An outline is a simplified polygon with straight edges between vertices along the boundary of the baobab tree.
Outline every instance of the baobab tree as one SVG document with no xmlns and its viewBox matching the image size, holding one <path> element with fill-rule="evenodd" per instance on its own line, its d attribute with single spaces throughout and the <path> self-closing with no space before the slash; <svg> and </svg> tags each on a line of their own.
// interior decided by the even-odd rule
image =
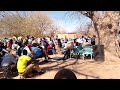
<svg viewBox="0 0 120 90">
<path fill-rule="evenodd" d="M 103 13 L 102 17 L 100 14 L 100 11 L 76 11 L 78 12 L 74 12 L 76 13 L 80 16 L 82 15 L 90 19 L 91 20 L 97 35 L 98 39 L 98 45 L 104 45 L 106 51 L 110 52 L 113 55 L 120 58 L 120 52 L 119 48 L 120 49 L 118 44 L 116 35 L 118 31 L 118 27 L 119 15 L 120 17 L 119 11 L 102 11 Z M 102 50 L 100 49 L 102 48 L 98 48 L 98 51 Z"/>
</svg>

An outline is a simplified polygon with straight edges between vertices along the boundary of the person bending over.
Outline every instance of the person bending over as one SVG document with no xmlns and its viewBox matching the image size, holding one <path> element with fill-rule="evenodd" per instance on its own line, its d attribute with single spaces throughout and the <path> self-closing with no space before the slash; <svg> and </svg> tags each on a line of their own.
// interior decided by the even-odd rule
<svg viewBox="0 0 120 90">
<path fill-rule="evenodd" d="M 40 48 L 38 48 L 36 43 L 35 42 L 31 48 L 32 54 L 33 54 L 32 58 L 36 58 L 35 59 L 44 57 L 46 59 L 43 61 L 48 62 L 48 59 L 51 59 L 48 57 L 49 56 L 45 54 L 47 53 L 43 52 L 44 51 Z"/>
<path fill-rule="evenodd" d="M 3 58 L 2 63 L 1 61 L 1 65 L 4 75 L 5 78 L 10 79 L 12 77 L 12 73 L 17 71 L 17 66 L 16 68 L 17 64 L 17 60 L 16 57 L 15 52 L 14 53 L 5 55 Z"/>
<path fill-rule="evenodd" d="M 39 72 L 41 71 L 38 64 L 37 60 L 32 59 L 30 56 L 27 56 L 27 50 L 23 50 L 23 55 L 20 56 L 17 63 L 17 68 L 19 75 L 21 79 L 26 78 L 26 75 L 27 77 L 29 73 L 31 73 L 34 68 Z"/>
</svg>

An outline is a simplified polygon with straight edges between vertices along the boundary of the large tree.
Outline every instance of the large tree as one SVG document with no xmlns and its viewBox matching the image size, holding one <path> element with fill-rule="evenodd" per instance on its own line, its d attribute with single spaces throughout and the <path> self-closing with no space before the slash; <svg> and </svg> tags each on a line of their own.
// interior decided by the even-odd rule
<svg viewBox="0 0 120 90">
<path fill-rule="evenodd" d="M 120 58 L 120 49 L 117 41 L 117 37 L 116 35 L 118 31 L 118 26 L 119 18 L 120 14 L 119 16 L 119 11 L 103 11 L 101 16 L 100 14 L 100 11 L 78 11 L 75 13 L 79 13 L 77 14 L 85 16 L 90 19 L 91 19 L 93 25 L 97 35 L 98 39 L 98 45 L 104 45 L 105 49 L 105 51 L 107 51 L 111 53 L 113 54 L 111 55 L 113 55 Z"/>
</svg>

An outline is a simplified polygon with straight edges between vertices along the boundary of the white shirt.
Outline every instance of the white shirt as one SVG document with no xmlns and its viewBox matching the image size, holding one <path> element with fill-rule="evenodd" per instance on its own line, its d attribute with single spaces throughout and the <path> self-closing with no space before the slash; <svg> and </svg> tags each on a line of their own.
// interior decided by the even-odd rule
<svg viewBox="0 0 120 90">
<path fill-rule="evenodd" d="M 40 44 L 41 39 L 39 38 L 38 37 L 37 42 Z"/>
<path fill-rule="evenodd" d="M 18 41 L 21 40 L 21 37 L 18 37 Z"/>
<path fill-rule="evenodd" d="M 91 39 L 89 38 L 88 37 L 88 42 L 91 43 Z"/>
<path fill-rule="evenodd" d="M 18 44 L 12 44 L 12 49 L 15 49 L 16 48 L 17 50 Z"/>
<path fill-rule="evenodd" d="M 76 42 L 81 43 L 83 43 L 87 41 L 83 38 L 78 38 L 76 41 Z"/>
<path fill-rule="evenodd" d="M 85 43 L 86 42 L 85 38 L 81 38 L 81 43 Z"/>
<path fill-rule="evenodd" d="M 67 43 L 64 43 L 64 49 L 67 49 Z"/>
<path fill-rule="evenodd" d="M 79 37 L 76 41 L 76 42 L 81 43 L 81 39 Z"/>
<path fill-rule="evenodd" d="M 23 50 L 27 50 L 27 55 L 30 56 L 31 54 L 31 52 L 28 46 L 25 46 Z M 23 56 L 23 53 L 22 54 Z"/>
</svg>

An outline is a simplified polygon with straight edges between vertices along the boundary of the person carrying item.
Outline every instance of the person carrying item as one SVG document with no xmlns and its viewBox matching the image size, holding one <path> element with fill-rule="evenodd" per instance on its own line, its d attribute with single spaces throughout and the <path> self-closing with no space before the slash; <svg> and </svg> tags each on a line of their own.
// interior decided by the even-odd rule
<svg viewBox="0 0 120 90">
<path fill-rule="evenodd" d="M 66 43 L 65 44 L 64 51 L 64 55 L 63 60 L 65 60 L 69 58 L 70 58 L 70 54 L 73 47 L 73 43 L 70 41 Z"/>
<path fill-rule="evenodd" d="M 32 48 L 31 46 L 32 58 L 34 58 L 35 59 L 44 57 L 46 59 L 43 61 L 48 62 L 48 59 L 51 59 L 48 57 L 49 56 L 45 54 L 47 53 L 43 53 L 45 52 L 40 48 L 38 48 L 36 43 L 33 43 Z"/>
</svg>

